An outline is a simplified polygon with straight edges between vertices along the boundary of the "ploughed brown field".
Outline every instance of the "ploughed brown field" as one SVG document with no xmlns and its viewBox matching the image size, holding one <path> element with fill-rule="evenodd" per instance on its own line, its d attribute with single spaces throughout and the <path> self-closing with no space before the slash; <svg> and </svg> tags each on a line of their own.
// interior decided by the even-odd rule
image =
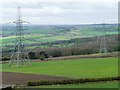
<svg viewBox="0 0 120 90">
<path fill-rule="evenodd" d="M 19 84 L 23 84 L 29 81 L 45 80 L 58 80 L 69 79 L 66 77 L 60 77 L 47 75 L 35 74 L 28 74 L 18 73 L 4 72 L 0 72 L 0 75 L 2 75 L 2 84 L 5 85 L 10 85 Z"/>
</svg>

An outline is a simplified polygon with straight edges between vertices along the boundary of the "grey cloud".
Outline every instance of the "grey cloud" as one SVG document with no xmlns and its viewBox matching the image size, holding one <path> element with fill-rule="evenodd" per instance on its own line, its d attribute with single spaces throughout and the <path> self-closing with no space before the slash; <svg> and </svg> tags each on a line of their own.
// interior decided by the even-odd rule
<svg viewBox="0 0 120 90">
<path fill-rule="evenodd" d="M 109 5 L 109 1 L 107 6 L 106 3 L 86 2 L 82 1 L 84 2 L 37 2 L 23 3 L 25 2 L 20 3 L 16 2 L 2 3 L 2 7 L 3 11 L 2 18 L 6 21 L 10 20 L 8 19 L 16 17 L 16 11 L 18 6 L 21 6 L 22 8 L 23 18 L 27 18 L 29 20 L 34 22 L 35 23 L 42 23 L 40 22 L 47 23 L 79 23 L 91 23 L 89 22 L 93 23 L 101 21 L 104 19 L 107 21 L 113 21 L 117 22 L 117 8 L 116 4 Z M 57 13 L 59 14 L 51 13 L 50 11 L 48 12 L 42 13 L 37 9 L 44 9 L 44 7 L 56 7 L 60 8 L 63 12 L 64 13 Z M 28 9 L 30 11 L 24 11 Z M 12 10 L 14 11 L 11 11 Z"/>
</svg>

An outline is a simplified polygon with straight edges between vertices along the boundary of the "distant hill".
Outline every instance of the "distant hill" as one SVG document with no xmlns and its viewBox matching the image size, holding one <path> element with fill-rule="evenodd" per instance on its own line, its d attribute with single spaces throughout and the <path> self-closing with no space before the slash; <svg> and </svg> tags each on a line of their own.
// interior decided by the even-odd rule
<svg viewBox="0 0 120 90">
<path fill-rule="evenodd" d="M 23 31 L 25 35 L 25 45 L 33 46 L 33 45 L 35 46 L 42 45 L 43 48 L 45 44 L 45 43 L 50 45 L 52 41 L 53 42 L 56 43 L 61 42 L 74 41 L 74 39 L 79 38 L 85 38 L 102 36 L 101 30 L 104 28 L 99 24 L 88 24 L 86 25 L 33 25 L 25 26 L 23 29 Z M 5 25 L 2 25 L 2 44 L 0 45 L 14 45 L 15 35 L 16 29 L 15 25 L 11 24 L 12 25 L 7 24 L 3 24 Z M 105 35 L 109 35 L 118 34 L 118 25 L 116 24 L 107 24 L 104 29 L 105 31 Z M 46 45 L 45 47 L 47 47 Z"/>
</svg>

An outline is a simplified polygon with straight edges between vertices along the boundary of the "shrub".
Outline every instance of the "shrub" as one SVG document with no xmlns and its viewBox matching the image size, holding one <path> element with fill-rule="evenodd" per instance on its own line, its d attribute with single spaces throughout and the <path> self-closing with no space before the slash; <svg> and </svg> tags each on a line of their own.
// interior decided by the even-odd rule
<svg viewBox="0 0 120 90">
<path fill-rule="evenodd" d="M 40 60 L 45 60 L 45 57 L 42 53 L 40 56 Z"/>
<path fill-rule="evenodd" d="M 48 56 L 45 52 L 46 51 L 42 51 L 41 53 L 40 51 L 40 60 L 46 60 L 44 59 L 49 57 Z"/>
<path fill-rule="evenodd" d="M 29 52 L 28 55 L 30 59 L 35 59 L 35 52 Z"/>
<path fill-rule="evenodd" d="M 56 57 L 62 56 L 61 52 L 58 50 L 54 50 L 51 52 L 51 56 Z"/>
<path fill-rule="evenodd" d="M 33 86 L 46 85 L 51 85 L 64 84 L 74 84 L 81 83 L 92 82 L 96 82 L 107 81 L 120 80 L 120 77 L 110 77 L 106 78 L 100 78 L 86 79 L 75 79 L 61 80 L 53 80 L 49 81 L 51 80 L 47 81 L 31 81 L 27 82 L 28 87 L 29 86 Z"/>
<path fill-rule="evenodd" d="M 5 61 L 10 60 L 10 57 L 4 56 L 3 58 L 2 56 L 2 61 Z"/>
</svg>

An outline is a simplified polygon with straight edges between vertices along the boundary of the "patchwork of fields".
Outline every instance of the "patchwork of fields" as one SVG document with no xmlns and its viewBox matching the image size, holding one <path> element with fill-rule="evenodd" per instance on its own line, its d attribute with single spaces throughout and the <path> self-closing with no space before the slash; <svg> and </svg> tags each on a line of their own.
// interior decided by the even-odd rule
<svg viewBox="0 0 120 90">
<path fill-rule="evenodd" d="M 28 45 L 34 44 L 38 44 L 47 42 L 51 42 L 63 40 L 68 40 L 78 38 L 84 38 L 89 37 L 100 36 L 102 35 L 101 30 L 102 29 L 101 25 L 77 25 L 79 26 L 75 25 L 65 25 L 61 26 L 63 25 L 53 26 L 55 25 L 51 26 L 41 26 L 37 25 L 39 26 L 30 26 L 29 29 L 24 31 L 25 35 L 25 39 L 24 43 Z M 2 31 L 2 35 L 3 37 L 1 38 L 2 42 L 0 42 L 1 43 L 4 45 L 2 46 L 7 45 L 14 45 L 13 43 L 15 39 L 15 26 L 3 26 Z M 106 27 L 106 31 L 105 35 L 118 34 L 117 26 L 115 25 L 109 25 L 107 26 Z"/>
<path fill-rule="evenodd" d="M 17 69 L 15 65 L 11 66 L 8 66 L 8 63 L 2 64 L 0 64 L 0 67 L 2 67 L 1 72 L 8 72 L 32 74 L 41 75 L 48 75 L 69 78 L 74 79 L 99 78 L 114 77 L 118 77 L 118 58 L 80 58 L 82 59 L 78 59 L 58 60 L 47 61 L 37 62 L 31 62 L 31 66 L 22 66 L 18 68 Z M 101 25 L 82 25 L 74 25 L 66 26 L 68 25 L 64 25 L 62 26 L 30 26 L 30 28 L 29 29 L 24 31 L 25 33 L 25 37 L 24 44 L 27 46 L 31 46 L 28 48 L 29 47 L 25 47 L 28 49 L 32 49 L 37 47 L 40 48 L 40 47 L 45 48 L 52 47 L 50 42 L 60 41 L 65 40 L 71 40 L 75 39 L 75 41 L 79 40 L 81 45 L 82 45 L 80 39 L 78 38 L 84 38 L 91 37 L 95 38 L 96 41 L 100 39 L 98 37 L 102 35 L 101 30 Z M 33 87 L 34 88 L 117 88 L 118 86 L 118 82 L 116 81 L 111 81 L 113 82 L 109 82 L 89 83 L 81 84 L 61 85 L 41 86 Z M 5 48 L 6 52 L 8 48 L 11 49 L 7 46 L 13 47 L 15 39 L 16 39 L 15 34 L 15 27 L 13 26 L 3 26 L 3 31 L 2 36 L 3 36 L 0 41 L 0 43 L 2 43 L 0 47 L 3 46 L 3 51 Z M 106 31 L 105 35 L 109 35 L 118 34 L 118 32 L 117 25 L 111 25 L 113 24 L 106 26 Z M 70 46 L 74 45 L 74 41 L 72 42 L 68 41 L 71 43 L 63 43 L 59 44 L 58 43 L 59 47 Z M 114 40 L 113 38 L 111 39 L 109 37 L 109 41 L 111 40 L 112 43 L 117 39 Z M 97 42 L 92 42 L 93 44 Z M 91 43 L 90 41 L 89 45 Z M 114 44 L 110 45 L 112 46 Z M 43 43 L 48 43 L 46 44 Z M 84 42 L 83 45 L 84 47 Z M 42 45 L 39 44 L 44 44 Z"/>
</svg>

